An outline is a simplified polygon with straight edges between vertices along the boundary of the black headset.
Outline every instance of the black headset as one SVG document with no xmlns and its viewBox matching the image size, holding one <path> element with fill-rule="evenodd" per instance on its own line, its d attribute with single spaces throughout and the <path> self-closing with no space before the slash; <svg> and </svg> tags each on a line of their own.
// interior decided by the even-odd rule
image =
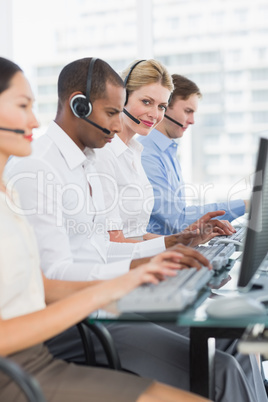
<svg viewBox="0 0 268 402">
<path fill-rule="evenodd" d="M 97 59 L 98 58 L 93 58 L 90 60 L 87 77 L 86 96 L 82 94 L 78 94 L 72 97 L 70 101 L 70 107 L 73 113 L 76 117 L 80 118 L 97 128 L 103 132 L 108 135 L 112 134 L 111 131 L 99 125 L 93 121 L 88 119 L 88 116 L 92 113 L 93 107 L 90 101 L 90 95 L 92 83 L 92 78 L 94 65 Z"/>
<path fill-rule="evenodd" d="M 140 63 L 144 61 L 147 61 L 145 60 L 141 60 L 137 61 L 137 62 L 133 64 L 124 80 L 124 87 L 126 88 L 127 84 L 127 83 L 132 72 L 136 66 Z M 126 91 L 126 98 L 125 105 L 127 104 L 128 100 L 128 93 L 127 88 Z"/>
<path fill-rule="evenodd" d="M 70 106 L 73 113 L 76 117 L 80 118 L 84 118 L 89 116 L 92 112 L 92 105 L 90 101 L 90 95 L 92 83 L 92 76 L 94 65 L 97 59 L 98 58 L 92 58 L 89 65 L 87 77 L 86 96 L 82 94 L 78 94 L 72 97 L 70 101 Z"/>
<path fill-rule="evenodd" d="M 133 64 L 124 80 L 124 87 L 126 88 L 126 86 L 129 78 L 133 70 L 137 65 L 146 60 L 140 60 Z M 132 115 L 124 108 L 123 107 L 123 112 L 132 120 L 137 124 L 140 124 L 140 122 L 137 118 Z M 128 100 L 128 93 L 127 88 L 126 91 L 126 100 L 124 106 L 127 104 Z"/>
</svg>

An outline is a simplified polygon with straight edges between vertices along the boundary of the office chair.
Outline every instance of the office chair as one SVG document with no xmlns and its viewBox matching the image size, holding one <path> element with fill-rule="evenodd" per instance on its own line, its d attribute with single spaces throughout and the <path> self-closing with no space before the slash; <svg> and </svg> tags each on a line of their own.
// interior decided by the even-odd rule
<svg viewBox="0 0 268 402">
<path fill-rule="evenodd" d="M 96 361 L 93 343 L 90 334 L 92 331 L 96 335 L 102 346 L 106 354 L 109 368 L 117 370 L 122 370 L 119 356 L 111 335 L 104 325 L 98 322 L 92 323 L 87 319 L 86 319 L 76 325 L 80 334 L 85 354 L 86 364 L 93 366 L 98 366 Z M 28 402 L 46 402 L 39 385 L 38 382 L 15 363 L 7 358 L 0 357 L 0 370 L 10 377 L 18 386 L 25 395 Z M 86 327 L 91 331 L 87 332 Z"/>
<path fill-rule="evenodd" d="M 120 359 L 114 343 L 113 339 L 111 335 L 107 329 L 102 323 L 98 322 L 93 323 L 87 318 L 81 322 L 76 325 L 80 334 L 84 349 L 86 361 L 86 364 L 89 365 L 97 366 L 93 343 L 91 337 L 86 334 L 86 327 L 96 335 L 102 346 L 105 352 L 108 362 L 108 367 L 112 369 L 118 370 L 122 370 Z"/>
<path fill-rule="evenodd" d="M 46 402 L 42 392 L 39 385 L 37 381 L 23 370 L 14 362 L 6 358 L 0 357 L 0 370 L 4 372 L 7 375 L 15 382 L 25 395 L 29 402 Z"/>
</svg>

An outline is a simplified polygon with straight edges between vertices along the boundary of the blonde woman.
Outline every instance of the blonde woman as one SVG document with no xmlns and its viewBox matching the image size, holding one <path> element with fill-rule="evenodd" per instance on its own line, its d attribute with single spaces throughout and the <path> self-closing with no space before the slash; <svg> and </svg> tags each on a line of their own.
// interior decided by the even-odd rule
<svg viewBox="0 0 268 402">
<path fill-rule="evenodd" d="M 141 154 L 143 147 L 134 137 L 137 133 L 142 136 L 148 135 L 163 119 L 173 88 L 172 78 L 165 66 L 155 59 L 136 61 L 126 68 L 122 74 L 126 90 L 126 100 L 122 116 L 122 130 L 116 134 L 111 143 L 107 144 L 104 148 L 96 150 L 97 159 L 96 167 L 101 179 L 105 198 L 107 230 L 109 231 L 111 241 L 120 242 L 135 242 L 157 237 L 157 235 L 146 232 L 154 202 L 154 195 L 152 187 L 141 164 Z M 225 213 L 221 211 L 217 211 L 211 214 L 207 214 L 189 229 L 200 229 L 202 235 L 190 240 L 192 245 L 199 244 L 220 233 L 230 234 L 234 231 L 231 224 L 210 219 Z M 215 226 L 212 233 L 208 230 L 209 236 L 202 236 L 209 224 Z M 187 237 L 186 242 L 190 241 Z"/>
</svg>

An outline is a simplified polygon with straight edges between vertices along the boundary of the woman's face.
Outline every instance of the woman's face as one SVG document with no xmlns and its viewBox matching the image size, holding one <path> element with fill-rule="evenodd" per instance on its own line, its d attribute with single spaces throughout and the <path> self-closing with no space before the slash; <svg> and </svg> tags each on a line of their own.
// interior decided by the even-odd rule
<svg viewBox="0 0 268 402">
<path fill-rule="evenodd" d="M 143 86 L 129 95 L 127 104 L 125 107 L 129 113 L 139 120 L 141 124 L 137 124 L 124 114 L 123 115 L 123 124 L 127 127 L 130 132 L 137 133 L 145 136 L 163 119 L 170 95 L 170 90 L 160 84 L 162 83 L 154 83 Z"/>
<path fill-rule="evenodd" d="M 24 130 L 24 135 L 6 131 L 0 130 L 0 153 L 1 153 L 7 156 L 13 155 L 20 156 L 26 156 L 31 153 L 32 129 L 38 127 L 37 121 L 33 113 L 32 108 L 34 99 L 31 88 L 23 73 L 18 71 L 11 80 L 8 88 L 0 94 L 0 127 Z"/>
</svg>

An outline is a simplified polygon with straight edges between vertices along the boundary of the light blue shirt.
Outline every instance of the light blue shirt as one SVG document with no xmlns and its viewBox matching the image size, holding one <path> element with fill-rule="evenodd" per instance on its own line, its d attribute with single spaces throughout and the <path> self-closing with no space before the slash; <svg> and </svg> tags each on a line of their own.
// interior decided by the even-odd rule
<svg viewBox="0 0 268 402">
<path fill-rule="evenodd" d="M 153 209 L 147 230 L 149 232 L 165 235 L 178 232 L 182 230 L 208 212 L 219 210 L 225 210 L 227 214 L 218 218 L 231 221 L 245 213 L 245 205 L 243 200 L 234 200 L 226 202 L 187 206 L 185 197 L 184 182 L 182 176 L 181 167 L 177 155 L 177 149 L 178 145 L 175 141 L 170 139 L 154 128 L 148 136 L 139 136 L 138 141 L 143 145 L 144 149 L 142 153 L 142 165 L 153 187 L 155 200 Z"/>
</svg>

